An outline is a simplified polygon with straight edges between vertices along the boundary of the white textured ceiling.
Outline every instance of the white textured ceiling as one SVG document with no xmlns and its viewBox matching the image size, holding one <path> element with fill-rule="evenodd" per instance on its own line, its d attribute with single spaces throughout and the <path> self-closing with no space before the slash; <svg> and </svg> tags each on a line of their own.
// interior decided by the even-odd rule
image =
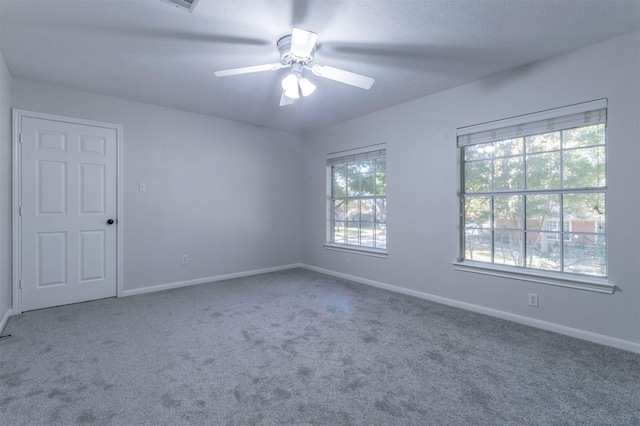
<svg viewBox="0 0 640 426">
<path fill-rule="evenodd" d="M 232 1 L 228 0 L 201 0 L 191 15 L 158 0 L 71 0 L 15 1 L 0 0 L 0 32 L 2 53 L 13 76 L 45 82 L 299 133 L 336 123 L 635 30 L 640 29 L 640 0 L 453 0 L 445 1 L 373 0 L 311 1 L 277 0 Z M 319 33 L 319 46 L 314 62 L 341 68 L 374 77 L 377 82 L 367 91 L 311 75 L 307 77 L 319 86 L 313 95 L 287 107 L 278 107 L 284 70 L 219 78 L 214 77 L 213 70 L 279 62 L 276 41 L 296 26 Z"/>
</svg>

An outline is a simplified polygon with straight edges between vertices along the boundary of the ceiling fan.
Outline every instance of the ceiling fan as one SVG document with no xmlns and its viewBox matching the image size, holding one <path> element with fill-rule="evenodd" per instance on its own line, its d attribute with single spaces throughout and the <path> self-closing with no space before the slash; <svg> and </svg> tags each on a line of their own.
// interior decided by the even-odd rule
<svg viewBox="0 0 640 426">
<path fill-rule="evenodd" d="M 317 76 L 325 78 L 368 90 L 373 84 L 376 79 L 325 65 L 313 64 L 314 54 L 317 49 L 318 34 L 299 28 L 293 28 L 292 33 L 279 39 L 277 45 L 280 55 L 281 62 L 261 65 L 250 66 L 216 71 L 214 73 L 216 77 L 221 77 L 265 71 L 273 71 L 285 68 L 291 68 L 290 72 L 282 81 L 283 90 L 279 106 L 284 106 L 292 104 L 301 96 L 306 97 L 315 91 L 316 87 L 313 83 L 303 76 L 303 70 L 309 70 Z"/>
</svg>

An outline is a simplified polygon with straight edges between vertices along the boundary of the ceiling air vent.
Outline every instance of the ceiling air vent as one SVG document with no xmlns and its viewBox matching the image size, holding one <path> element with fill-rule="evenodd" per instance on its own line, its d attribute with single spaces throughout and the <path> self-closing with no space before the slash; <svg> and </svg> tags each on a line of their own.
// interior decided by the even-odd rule
<svg viewBox="0 0 640 426">
<path fill-rule="evenodd" d="M 173 5 L 178 8 L 189 12 L 192 12 L 195 8 L 199 0 L 160 0 L 162 1 L 169 4 Z"/>
</svg>

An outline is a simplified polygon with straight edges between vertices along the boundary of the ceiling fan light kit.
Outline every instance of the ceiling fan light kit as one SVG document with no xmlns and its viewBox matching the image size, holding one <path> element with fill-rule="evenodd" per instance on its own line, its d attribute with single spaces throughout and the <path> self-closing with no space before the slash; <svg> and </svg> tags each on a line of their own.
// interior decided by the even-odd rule
<svg viewBox="0 0 640 426">
<path fill-rule="evenodd" d="M 292 33 L 281 38 L 277 42 L 281 63 L 260 65 L 214 71 L 215 77 L 223 77 L 265 71 L 274 71 L 283 68 L 290 68 L 291 72 L 283 78 L 281 83 L 283 90 L 279 106 L 291 105 L 301 96 L 306 97 L 312 94 L 316 89 L 316 85 L 303 76 L 303 70 L 307 69 L 317 76 L 368 90 L 373 84 L 375 80 L 370 77 L 328 66 L 312 64 L 317 47 L 318 34 L 298 28 L 293 28 Z"/>
<path fill-rule="evenodd" d="M 312 94 L 316 89 L 316 85 L 315 85 L 306 78 L 303 77 L 298 80 L 299 88 L 300 86 L 300 91 L 304 97 L 306 97 Z"/>
<path fill-rule="evenodd" d="M 282 86 L 285 96 L 292 99 L 298 99 L 301 94 L 304 98 L 310 95 L 315 91 L 316 87 L 312 82 L 302 76 L 302 65 L 299 63 L 292 63 L 291 65 L 292 71 L 282 81 Z"/>
<path fill-rule="evenodd" d="M 290 98 L 295 99 L 299 98 L 298 87 L 298 83 L 299 81 L 297 76 L 293 72 L 285 77 L 282 81 L 282 87 L 284 91 L 285 96 Z"/>
</svg>

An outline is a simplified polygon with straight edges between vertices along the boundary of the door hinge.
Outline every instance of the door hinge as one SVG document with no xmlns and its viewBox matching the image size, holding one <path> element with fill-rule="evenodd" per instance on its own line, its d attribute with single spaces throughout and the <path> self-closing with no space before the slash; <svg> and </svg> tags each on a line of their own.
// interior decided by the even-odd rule
<svg viewBox="0 0 640 426">
<path fill-rule="evenodd" d="M 22 289 L 22 280 L 20 277 L 19 282 L 19 288 Z"/>
<path fill-rule="evenodd" d="M 22 216 L 22 206 L 19 206 L 19 216 Z"/>
<path fill-rule="evenodd" d="M 22 133 L 19 133 L 18 136 L 18 141 L 21 145 L 22 143 Z"/>
</svg>

